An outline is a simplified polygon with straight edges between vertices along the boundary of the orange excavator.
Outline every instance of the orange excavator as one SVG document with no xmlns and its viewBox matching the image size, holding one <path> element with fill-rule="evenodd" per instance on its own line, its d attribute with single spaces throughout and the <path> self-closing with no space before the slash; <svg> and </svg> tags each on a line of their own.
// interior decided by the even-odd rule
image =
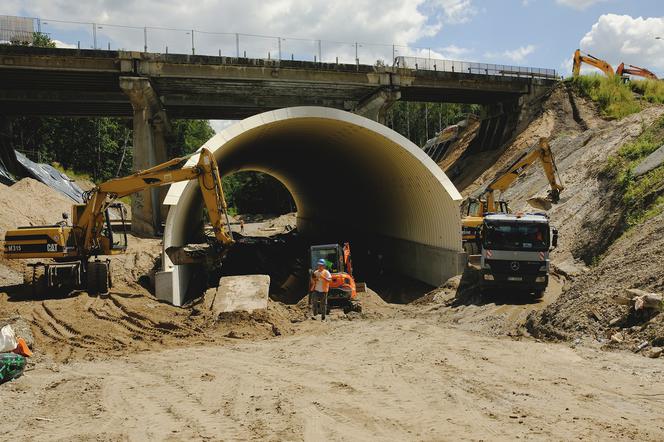
<svg viewBox="0 0 664 442">
<path fill-rule="evenodd" d="M 578 48 L 574 53 L 573 62 L 573 76 L 576 77 L 580 74 L 581 63 L 585 63 L 595 67 L 601 70 L 609 77 L 613 77 L 615 74 L 612 66 L 607 62 L 603 60 L 586 53 L 582 53 Z"/>
<path fill-rule="evenodd" d="M 630 67 L 625 67 L 624 63 L 621 63 L 616 70 L 616 75 L 621 76 L 628 75 L 639 76 L 644 78 L 649 79 L 657 80 L 658 78 L 654 73 L 644 68 L 632 65 L 627 65 Z"/>
</svg>

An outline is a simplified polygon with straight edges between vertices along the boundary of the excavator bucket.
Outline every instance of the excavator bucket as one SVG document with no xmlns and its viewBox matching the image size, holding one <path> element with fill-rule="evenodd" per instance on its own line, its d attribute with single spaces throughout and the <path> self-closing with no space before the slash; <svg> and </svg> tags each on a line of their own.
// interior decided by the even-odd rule
<svg viewBox="0 0 664 442">
<path fill-rule="evenodd" d="M 200 244 L 187 244 L 183 246 L 172 246 L 164 250 L 172 262 L 176 265 L 196 264 L 210 266 L 218 265 L 224 257 L 228 250 L 206 243 Z"/>
<path fill-rule="evenodd" d="M 530 206 L 536 209 L 545 210 L 550 210 L 552 207 L 552 203 L 549 199 L 545 198 L 538 197 L 535 197 L 528 199 L 527 202 Z"/>
</svg>

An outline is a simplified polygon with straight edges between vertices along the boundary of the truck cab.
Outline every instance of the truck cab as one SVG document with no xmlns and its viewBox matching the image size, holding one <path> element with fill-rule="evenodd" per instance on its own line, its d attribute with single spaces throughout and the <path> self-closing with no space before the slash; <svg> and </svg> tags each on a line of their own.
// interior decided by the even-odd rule
<svg viewBox="0 0 664 442">
<path fill-rule="evenodd" d="M 480 288 L 484 291 L 496 288 L 511 289 L 531 292 L 540 297 L 548 285 L 550 265 L 549 255 L 552 248 L 556 247 L 558 234 L 557 230 L 551 226 L 547 215 L 540 213 L 515 214 L 493 213 L 485 216 L 479 233 L 478 231 L 481 257 L 480 264 Z"/>
</svg>

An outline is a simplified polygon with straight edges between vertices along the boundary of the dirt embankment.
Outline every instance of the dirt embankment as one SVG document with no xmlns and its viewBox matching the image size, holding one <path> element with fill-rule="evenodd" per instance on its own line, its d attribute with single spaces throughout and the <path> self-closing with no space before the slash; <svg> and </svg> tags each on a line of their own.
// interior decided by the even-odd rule
<svg viewBox="0 0 664 442">
<path fill-rule="evenodd" d="M 648 321 L 628 316 L 625 308 L 612 304 L 609 298 L 630 287 L 661 292 L 664 285 L 662 259 L 664 219 L 661 215 L 623 235 L 623 208 L 614 186 L 602 174 L 609 157 L 615 154 L 623 145 L 636 139 L 643 131 L 664 114 L 664 106 L 652 106 L 641 112 L 616 121 L 604 121 L 599 118 L 592 105 L 559 85 L 544 104 L 543 113 L 506 150 L 500 159 L 462 193 L 471 194 L 514 158 L 536 143 L 540 136 L 548 136 L 565 189 L 561 194 L 561 200 L 547 212 L 560 234 L 559 246 L 552 254 L 553 267 L 567 278 L 561 296 L 542 309 L 532 314 L 528 321 L 529 331 L 542 337 L 563 338 L 592 337 L 596 342 L 607 343 L 611 335 L 622 333 L 610 344 L 630 348 L 646 340 L 653 345 L 664 342 L 664 319 L 659 316 Z M 549 186 L 542 169 L 536 164 L 525 172 L 503 196 L 514 211 L 534 211 L 526 202 L 531 197 L 546 197 Z M 609 326 L 612 319 L 619 321 Z"/>
</svg>

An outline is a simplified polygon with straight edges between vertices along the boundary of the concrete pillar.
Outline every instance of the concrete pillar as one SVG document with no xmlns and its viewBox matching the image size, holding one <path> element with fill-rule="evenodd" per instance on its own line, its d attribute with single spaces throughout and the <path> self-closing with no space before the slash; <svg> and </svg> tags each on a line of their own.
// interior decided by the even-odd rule
<svg viewBox="0 0 664 442">
<path fill-rule="evenodd" d="M 169 160 L 167 143 L 166 139 L 170 131 L 170 125 L 168 121 L 164 121 L 158 114 L 153 120 L 153 135 L 156 164 L 159 164 Z M 168 192 L 169 186 L 162 186 L 157 188 L 158 200 L 159 203 L 157 212 L 159 216 L 158 225 L 160 227 L 162 222 L 165 222 L 168 214 L 169 206 L 162 204 Z"/>
<path fill-rule="evenodd" d="M 120 88 L 128 95 L 133 108 L 133 171 L 144 170 L 167 160 L 167 153 L 164 133 L 170 129 L 170 124 L 157 95 L 147 78 L 137 77 L 120 77 Z M 132 232 L 141 235 L 154 236 L 161 227 L 161 211 L 160 207 L 163 200 L 160 196 L 160 189 L 154 188 L 149 190 L 138 192 L 132 195 Z"/>
<path fill-rule="evenodd" d="M 400 91 L 382 89 L 377 92 L 357 105 L 353 111 L 356 114 L 370 119 L 384 125 L 387 111 L 393 104 L 401 98 L 401 94 Z"/>
</svg>

